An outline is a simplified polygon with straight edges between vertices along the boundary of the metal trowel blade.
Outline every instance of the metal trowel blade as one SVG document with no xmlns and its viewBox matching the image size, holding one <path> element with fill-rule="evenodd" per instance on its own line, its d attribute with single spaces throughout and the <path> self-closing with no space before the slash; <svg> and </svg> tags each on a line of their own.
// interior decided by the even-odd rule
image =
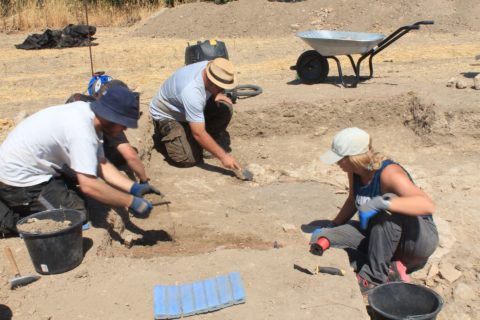
<svg viewBox="0 0 480 320">
<path fill-rule="evenodd" d="M 234 171 L 236 178 L 237 178 L 243 181 L 252 181 L 253 179 L 253 174 L 249 171 L 246 169 L 242 170 L 234 170 Z"/>
</svg>

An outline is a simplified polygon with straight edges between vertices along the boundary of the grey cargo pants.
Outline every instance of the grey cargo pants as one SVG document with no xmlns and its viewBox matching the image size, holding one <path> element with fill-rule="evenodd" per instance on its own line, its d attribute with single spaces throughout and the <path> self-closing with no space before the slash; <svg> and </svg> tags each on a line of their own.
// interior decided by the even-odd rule
<svg viewBox="0 0 480 320">
<path fill-rule="evenodd" d="M 155 144 L 162 146 L 168 161 L 172 164 L 181 167 L 191 167 L 203 161 L 202 152 L 202 148 L 194 138 L 188 123 L 180 122 L 173 120 L 164 120 L 154 121 L 155 132 L 154 136 Z M 233 105 L 222 103 L 217 104 L 213 99 L 209 99 L 204 110 L 205 122 L 206 131 L 227 151 L 229 151 L 230 139 L 226 130 L 233 114 Z"/>
<path fill-rule="evenodd" d="M 86 209 L 84 201 L 77 192 L 68 188 L 65 181 L 60 178 L 53 178 L 47 182 L 28 187 L 15 187 L 0 183 L 0 199 L 3 205 L 0 205 L 0 234 L 16 233 L 16 223 L 22 218 L 34 213 L 57 208 L 68 208 L 83 212 L 88 220 L 88 213 Z"/>
<path fill-rule="evenodd" d="M 377 284 L 385 283 L 387 279 L 391 261 L 400 260 L 406 265 L 408 273 L 421 269 L 426 263 L 429 257 L 437 247 L 439 239 L 436 227 L 431 216 L 408 216 L 397 214 L 389 214 L 383 212 L 378 214 L 369 221 L 369 226 L 367 230 L 361 230 L 359 224 L 356 220 L 334 228 L 325 228 L 319 237 L 325 237 L 329 240 L 332 247 L 344 249 L 355 249 L 355 257 L 353 266 L 360 276 L 370 282 Z"/>
</svg>

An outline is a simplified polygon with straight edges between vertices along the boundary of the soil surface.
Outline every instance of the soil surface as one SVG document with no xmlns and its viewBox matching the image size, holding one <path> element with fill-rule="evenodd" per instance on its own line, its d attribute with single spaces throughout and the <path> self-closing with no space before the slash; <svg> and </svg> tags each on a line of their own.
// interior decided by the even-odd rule
<svg viewBox="0 0 480 320">
<path fill-rule="evenodd" d="M 138 148 L 153 183 L 163 192 L 170 204 L 156 206 L 148 220 L 135 219 L 122 209 L 113 210 L 91 202 L 92 228 L 83 232 L 85 257 L 80 267 L 63 274 L 47 276 L 23 288 L 10 292 L 7 280 L 13 276 L 2 258 L 0 265 L 0 319 L 72 319 L 153 319 L 153 286 L 157 284 L 183 284 L 235 271 L 241 273 L 247 296 L 247 303 L 196 317 L 200 319 L 311 319 L 321 314 L 324 319 L 367 319 L 368 315 L 346 255 L 342 250 L 329 250 L 320 258 L 309 254 L 307 244 L 312 222 L 333 218 L 345 200 L 347 189 L 346 175 L 336 166 L 327 166 L 319 161 L 319 155 L 329 148 L 333 134 L 350 125 L 363 128 L 371 134 L 375 148 L 402 164 L 413 176 L 415 182 L 433 198 L 437 208 L 434 217 L 441 234 L 440 245 L 425 268 L 413 275 L 414 282 L 429 286 L 443 297 L 444 305 L 437 319 L 477 319 L 479 313 L 480 236 L 478 232 L 480 195 L 477 170 L 480 157 L 480 90 L 473 89 L 473 79 L 480 71 L 479 15 L 479 1 L 424 1 L 420 3 L 405 1 L 318 1 L 282 2 L 254 0 L 240 0 L 224 5 L 200 2 L 163 10 L 132 28 L 98 28 L 97 33 L 98 46 L 92 48 L 94 67 L 126 83 L 140 93 L 142 112 L 139 129 L 127 131 L 131 143 Z M 240 83 L 260 85 L 264 92 L 259 96 L 238 101 L 230 128 L 233 154 L 253 174 L 252 181 L 242 181 L 215 160 L 208 160 L 205 165 L 187 169 L 172 168 L 153 147 L 151 122 L 148 116 L 148 103 L 163 81 L 183 64 L 186 43 L 213 37 L 225 41 L 231 59 L 238 69 Z M 16 50 L 13 45 L 22 41 L 28 33 L 0 35 L 0 63 L 2 67 L 0 98 L 0 121 L 2 137 L 25 116 L 48 106 L 62 104 L 71 93 L 86 90 L 90 72 L 88 48 L 33 51 Z M 400 26 L 421 20 L 436 20 L 434 24 L 410 32 L 374 58 L 374 78 L 359 84 L 357 88 L 345 88 L 340 85 L 336 66 L 330 60 L 330 73 L 326 84 L 303 85 L 290 69 L 301 53 L 311 48 L 295 36 L 295 32 L 312 29 L 373 32 L 387 35 Z M 22 274 L 34 273 L 34 269 L 23 241 L 18 238 L 0 239 L 0 246 L 11 246 Z M 345 277 L 323 275 L 309 276 L 293 269 L 293 263 L 312 269 L 317 265 L 333 266 L 348 270 Z M 352 72 L 348 60 L 340 57 L 347 83 L 352 81 Z M 368 63 L 363 63 L 363 74 L 368 74 Z"/>
<path fill-rule="evenodd" d="M 57 221 L 49 219 L 41 219 L 41 220 L 34 218 L 30 218 L 25 221 L 25 223 L 19 225 L 17 229 L 21 232 L 27 233 L 42 234 L 51 233 L 66 229 L 71 225 L 71 221 L 66 220 L 64 221 Z"/>
</svg>

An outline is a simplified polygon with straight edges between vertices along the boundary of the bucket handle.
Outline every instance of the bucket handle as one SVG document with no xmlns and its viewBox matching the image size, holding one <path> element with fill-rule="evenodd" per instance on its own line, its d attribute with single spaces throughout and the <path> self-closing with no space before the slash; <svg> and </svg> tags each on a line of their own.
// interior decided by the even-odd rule
<svg viewBox="0 0 480 320">
<path fill-rule="evenodd" d="M 420 320 L 425 319 L 425 316 L 427 315 L 415 315 L 411 316 L 408 316 L 404 319 L 407 320 Z"/>
</svg>

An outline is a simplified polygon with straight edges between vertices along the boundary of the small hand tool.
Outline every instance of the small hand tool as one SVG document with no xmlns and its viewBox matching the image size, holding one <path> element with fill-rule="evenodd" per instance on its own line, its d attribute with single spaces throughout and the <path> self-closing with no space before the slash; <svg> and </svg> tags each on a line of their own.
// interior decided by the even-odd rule
<svg viewBox="0 0 480 320">
<path fill-rule="evenodd" d="M 39 279 L 41 277 L 37 275 L 31 275 L 21 276 L 17 265 L 10 248 L 5 246 L 4 251 L 5 255 L 10 264 L 12 270 L 13 270 L 14 274 L 14 278 L 9 279 L 10 287 L 12 289 L 14 289 L 20 286 L 23 286 L 33 282 Z"/>
<path fill-rule="evenodd" d="M 164 199 L 153 203 L 151 204 L 154 206 L 166 205 L 171 204 L 171 201 Z"/>
<path fill-rule="evenodd" d="M 341 269 L 334 267 L 327 267 L 317 266 L 315 269 L 314 274 L 323 273 L 334 275 L 344 276 L 345 275 L 345 271 L 342 269 Z"/>
<path fill-rule="evenodd" d="M 325 273 L 327 274 L 343 276 L 345 275 L 345 270 L 334 267 L 326 267 L 318 266 L 312 271 L 306 268 L 304 268 L 296 264 L 294 264 L 294 269 L 307 274 L 309 275 L 313 275 L 321 273 Z"/>
<path fill-rule="evenodd" d="M 307 269 L 300 266 L 296 264 L 294 264 L 294 269 L 299 271 L 310 275 L 314 275 L 314 273 Z"/>
</svg>

